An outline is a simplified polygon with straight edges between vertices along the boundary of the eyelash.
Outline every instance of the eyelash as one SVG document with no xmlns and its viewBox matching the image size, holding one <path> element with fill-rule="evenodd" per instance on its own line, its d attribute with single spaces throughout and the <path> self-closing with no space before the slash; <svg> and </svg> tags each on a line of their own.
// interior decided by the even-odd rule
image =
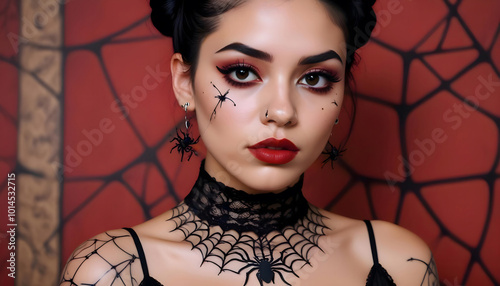
<svg viewBox="0 0 500 286">
<path fill-rule="evenodd" d="M 240 69 L 247 70 L 254 74 L 260 82 L 261 79 L 258 73 L 254 67 L 248 64 L 238 62 L 238 63 L 225 66 L 221 67 L 216 66 L 217 70 L 224 75 L 224 79 L 231 85 L 235 86 L 236 87 L 246 87 L 251 85 L 256 82 L 253 81 L 247 82 L 241 82 L 233 80 L 230 76 L 231 73 L 236 71 Z"/>
<path fill-rule="evenodd" d="M 239 88 L 247 87 L 254 84 L 256 81 L 242 82 L 236 81 L 232 79 L 230 75 L 231 73 L 240 69 L 247 70 L 255 75 L 258 81 L 262 80 L 261 79 L 256 70 L 252 65 L 247 64 L 238 62 L 238 63 L 225 66 L 222 67 L 216 66 L 217 70 L 224 75 L 224 79 L 231 85 Z M 316 93 L 321 94 L 325 94 L 333 89 L 333 84 L 341 81 L 340 77 L 335 73 L 322 69 L 314 69 L 309 71 L 299 78 L 299 82 L 303 80 L 306 76 L 315 75 L 322 77 L 328 82 L 326 86 L 320 88 L 316 88 L 303 84 L 306 88 Z"/>
<path fill-rule="evenodd" d="M 312 87 L 305 85 L 305 87 L 315 92 L 320 94 L 324 94 L 327 93 L 333 89 L 333 84 L 341 81 L 340 77 L 335 73 L 333 73 L 329 71 L 321 69 L 314 69 L 310 71 L 309 71 L 305 74 L 299 79 L 299 82 L 303 80 L 306 76 L 315 75 L 322 77 L 328 82 L 326 86 L 325 87 L 317 88 Z"/>
</svg>

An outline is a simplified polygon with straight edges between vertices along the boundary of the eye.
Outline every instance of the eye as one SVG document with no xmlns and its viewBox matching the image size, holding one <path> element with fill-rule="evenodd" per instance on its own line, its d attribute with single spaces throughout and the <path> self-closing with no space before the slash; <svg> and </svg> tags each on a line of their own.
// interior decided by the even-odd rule
<svg viewBox="0 0 500 286">
<path fill-rule="evenodd" d="M 250 70 L 246 68 L 238 68 L 230 73 L 229 76 L 234 79 L 244 82 L 252 81 L 258 79 L 258 78 L 255 73 Z"/>
<path fill-rule="evenodd" d="M 221 67 L 215 66 L 223 75 L 227 82 L 231 84 L 237 86 L 244 86 L 260 80 L 260 78 L 255 70 L 252 66 L 242 63 Z"/>
<path fill-rule="evenodd" d="M 307 73 L 299 80 L 299 84 L 303 85 L 309 88 L 316 90 L 320 90 L 326 88 L 331 88 L 332 84 L 340 81 L 339 77 L 326 70 L 312 70 Z"/>
<path fill-rule="evenodd" d="M 317 85 L 322 86 L 326 85 L 326 80 L 319 75 L 317 74 L 308 74 L 303 78 L 304 83 L 312 87 L 317 87 Z"/>
</svg>

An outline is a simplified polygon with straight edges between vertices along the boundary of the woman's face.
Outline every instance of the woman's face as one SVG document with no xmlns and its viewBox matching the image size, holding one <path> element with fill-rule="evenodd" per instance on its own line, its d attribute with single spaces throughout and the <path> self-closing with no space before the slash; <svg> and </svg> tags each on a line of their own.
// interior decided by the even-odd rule
<svg viewBox="0 0 500 286">
<path fill-rule="evenodd" d="M 324 5 L 316 0 L 251 0 L 223 14 L 217 29 L 202 42 L 193 90 L 194 104 L 200 133 L 207 150 L 205 167 L 208 173 L 226 185 L 252 193 L 280 191 L 297 182 L 300 176 L 317 158 L 323 150 L 339 113 L 343 98 L 346 47 L 343 32 L 334 22 Z"/>
</svg>

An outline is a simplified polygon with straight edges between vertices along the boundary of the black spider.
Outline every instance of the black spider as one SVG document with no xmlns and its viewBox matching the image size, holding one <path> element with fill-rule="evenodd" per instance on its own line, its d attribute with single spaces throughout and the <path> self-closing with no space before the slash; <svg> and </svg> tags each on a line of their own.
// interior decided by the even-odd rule
<svg viewBox="0 0 500 286">
<path fill-rule="evenodd" d="M 176 147 L 178 151 L 181 155 L 181 163 L 183 160 L 184 153 L 190 153 L 188 158 L 187 160 L 189 161 L 193 154 L 198 155 L 197 153 L 192 146 L 193 145 L 197 143 L 198 143 L 200 136 L 194 140 L 194 139 L 190 137 L 188 132 L 183 132 L 182 130 L 176 129 L 177 136 L 173 138 L 170 142 L 177 141 L 177 142 L 174 147 L 170 150 L 170 154 Z M 179 134 L 179 130 L 180 132 L 182 134 Z"/>
<path fill-rule="evenodd" d="M 325 160 L 322 161 L 322 167 L 329 161 L 330 161 L 332 169 L 333 169 L 333 162 L 339 159 L 339 158 L 346 149 L 344 149 L 341 147 L 338 148 L 334 146 L 328 141 L 324 151 L 321 153 L 328 156 Z"/>
<path fill-rule="evenodd" d="M 222 103 L 226 100 L 228 100 L 230 101 L 236 106 L 235 102 L 227 96 L 229 92 L 229 88 L 223 95 L 220 91 L 212 82 L 211 83 L 214 87 L 219 93 L 220 94 L 214 97 L 218 99 L 218 101 L 211 115 L 210 120 L 211 121 L 213 116 L 216 115 L 216 109 L 220 104 L 220 107 L 222 107 Z"/>
<path fill-rule="evenodd" d="M 291 273 L 298 277 L 292 270 L 279 259 L 273 261 L 272 251 L 269 259 L 266 257 L 260 258 L 255 256 L 253 261 L 248 261 L 246 266 L 240 269 L 238 273 L 242 271 L 247 268 L 252 267 L 246 274 L 246 278 L 244 286 L 248 283 L 249 277 L 252 272 L 257 271 L 256 276 L 259 282 L 260 286 L 263 286 L 263 282 L 268 283 L 272 282 L 274 284 L 275 273 L 278 273 L 283 282 L 287 285 L 291 285 L 285 279 L 281 271 Z"/>
</svg>

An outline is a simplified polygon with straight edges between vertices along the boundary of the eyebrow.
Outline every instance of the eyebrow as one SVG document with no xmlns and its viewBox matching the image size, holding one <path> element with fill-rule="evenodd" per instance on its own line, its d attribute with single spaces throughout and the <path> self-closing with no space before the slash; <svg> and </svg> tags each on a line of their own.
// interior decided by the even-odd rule
<svg viewBox="0 0 500 286">
<path fill-rule="evenodd" d="M 304 65 L 313 64 L 325 61 L 331 59 L 337 59 L 342 63 L 343 63 L 341 58 L 338 53 L 332 50 L 328 51 L 320 54 L 307 57 L 299 61 L 299 65 Z"/>
<path fill-rule="evenodd" d="M 242 53 L 252 57 L 266 61 L 271 62 L 273 58 L 270 54 L 250 47 L 244 44 L 240 43 L 232 43 L 215 52 L 217 53 L 229 50 L 234 50 Z"/>
<path fill-rule="evenodd" d="M 234 50 L 255 58 L 270 62 L 273 60 L 273 56 L 268 53 L 251 47 L 241 43 L 232 43 L 222 48 L 215 53 L 217 53 L 229 50 Z M 300 60 L 299 63 L 301 65 L 305 65 L 319 63 L 331 59 L 338 59 L 342 63 L 343 63 L 341 58 L 337 52 L 330 50 L 320 54 L 307 57 Z"/>
</svg>

